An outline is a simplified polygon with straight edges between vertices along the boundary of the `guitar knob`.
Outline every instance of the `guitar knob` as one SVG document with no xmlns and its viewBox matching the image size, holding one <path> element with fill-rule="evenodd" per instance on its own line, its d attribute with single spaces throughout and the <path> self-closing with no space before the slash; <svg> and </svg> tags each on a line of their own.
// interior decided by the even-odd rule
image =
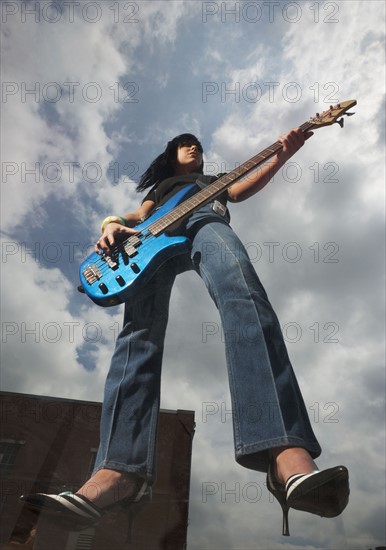
<svg viewBox="0 0 386 550">
<path fill-rule="evenodd" d="M 100 282 L 99 287 L 103 294 L 107 294 L 108 293 L 108 289 L 105 283 L 101 283 Z"/>
<path fill-rule="evenodd" d="M 125 281 L 121 275 L 118 275 L 116 278 L 116 280 L 121 287 L 123 287 L 125 285 Z"/>
<path fill-rule="evenodd" d="M 140 271 L 140 269 L 136 263 L 131 263 L 130 265 L 131 269 L 135 272 L 134 273 L 138 274 Z"/>
</svg>

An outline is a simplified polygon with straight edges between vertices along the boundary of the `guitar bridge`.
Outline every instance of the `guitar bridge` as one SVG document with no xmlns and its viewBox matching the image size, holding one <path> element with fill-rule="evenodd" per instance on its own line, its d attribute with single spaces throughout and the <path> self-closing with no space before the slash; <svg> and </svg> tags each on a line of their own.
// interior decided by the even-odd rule
<svg viewBox="0 0 386 550">
<path fill-rule="evenodd" d="M 102 275 L 99 269 L 96 265 L 88 265 L 84 271 L 83 270 L 83 274 L 88 284 L 91 285 L 100 279 L 101 279 Z"/>
</svg>

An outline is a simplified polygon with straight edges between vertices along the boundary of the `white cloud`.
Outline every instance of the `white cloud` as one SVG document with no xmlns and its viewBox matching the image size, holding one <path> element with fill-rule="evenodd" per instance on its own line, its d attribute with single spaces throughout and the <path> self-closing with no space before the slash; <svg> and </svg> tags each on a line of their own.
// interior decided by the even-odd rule
<svg viewBox="0 0 386 550">
<path fill-rule="evenodd" d="M 41 267 L 25 250 L 21 243 L 3 241 L 2 289 L 2 380 L 4 387 L 10 390 L 42 395 L 52 395 L 77 399 L 97 399 L 100 395 L 110 356 L 105 347 L 112 344 L 117 331 L 111 329 L 118 322 L 118 317 L 110 317 L 105 310 L 92 308 L 88 306 L 80 308 L 78 314 L 71 314 L 68 308 L 73 289 L 72 285 L 57 268 L 49 269 Z M 96 369 L 87 372 L 77 360 L 77 349 L 84 345 L 90 349 L 90 354 L 96 353 Z"/>
<path fill-rule="evenodd" d="M 218 314 L 196 273 L 183 274 L 177 281 L 172 296 L 162 391 L 162 407 L 196 410 L 197 431 L 194 441 L 189 548 L 348 548 L 381 545 L 381 520 L 371 521 L 384 495 L 370 480 L 376 479 L 382 438 L 383 368 L 383 320 L 384 166 L 379 120 L 383 107 L 382 2 L 298 3 L 303 17 L 292 23 L 283 18 L 284 3 L 277 6 L 273 22 L 266 13 L 259 22 L 221 20 L 222 3 L 217 3 L 218 13 L 203 21 L 201 2 L 138 2 L 138 13 L 129 13 L 123 2 L 115 12 L 101 3 L 102 19 L 93 25 L 74 12 L 74 23 L 36 24 L 32 16 L 21 24 L 20 13 L 3 25 L 3 80 L 11 84 L 1 112 L 7 139 L 2 145 L 2 162 L 17 174 L 2 180 L 2 223 L 4 235 L 3 262 L 3 379 L 4 389 L 99 401 L 122 309 L 103 310 L 76 293 L 76 266 L 33 259 L 25 247 L 32 243 L 48 244 L 89 240 L 98 233 L 101 215 L 129 211 L 138 201 L 133 181 L 172 136 L 185 129 L 205 138 L 207 161 L 227 171 L 276 140 L 285 131 L 328 107 L 330 98 L 359 100 L 355 116 L 346 120 L 344 131 L 335 126 L 319 130 L 293 160 L 300 177 L 296 182 L 283 170 L 264 191 L 244 204 L 232 206 L 232 224 L 255 257 L 254 264 L 286 329 L 290 354 L 303 389 L 310 418 L 325 450 L 319 464 L 347 463 L 352 473 L 352 502 L 342 517 L 330 521 L 291 511 L 292 538 L 285 542 L 280 534 L 280 508 L 270 500 L 262 476 L 234 464 L 228 383 Z M 255 482 L 263 489 L 260 502 L 221 500 L 221 482 L 228 488 Z M 36 164 L 60 166 L 63 178 L 57 182 L 28 175 L 21 181 L 22 165 L 31 170 Z M 136 176 L 120 174 L 112 181 L 110 162 L 137 162 Z M 73 103 L 66 94 L 56 102 L 44 101 L 44 95 L 52 94 L 67 82 L 76 82 Z M 203 482 L 216 482 L 220 490 L 206 503 L 202 502 Z M 258 102 L 242 88 L 252 82 L 264 92 Z M 91 182 L 93 172 L 81 173 L 90 162 L 101 168 L 99 181 Z M 203 99 L 203 82 L 217 83 L 218 92 Z M 135 83 L 125 90 L 140 101 L 124 103 L 124 91 L 116 83 Z M 96 368 L 86 372 L 78 356 L 79 349 Z M 240 81 L 240 97 L 221 94 Z M 72 182 L 67 163 L 79 163 Z M 204 335 L 206 322 L 219 331 Z M 101 337 L 92 342 L 96 325 L 103 331 Z M 21 95 L 38 83 L 37 94 Z M 91 94 L 100 92 L 102 97 L 93 103 Z M 124 22 L 124 17 L 137 18 L 139 23 Z M 300 250 L 299 262 L 290 260 Z M 339 21 L 326 23 L 326 16 Z M 292 100 L 300 90 L 299 102 Z"/>
</svg>

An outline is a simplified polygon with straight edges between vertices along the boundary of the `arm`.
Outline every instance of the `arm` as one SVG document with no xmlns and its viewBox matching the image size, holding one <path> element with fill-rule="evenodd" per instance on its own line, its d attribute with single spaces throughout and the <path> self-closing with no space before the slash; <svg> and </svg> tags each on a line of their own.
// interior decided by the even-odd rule
<svg viewBox="0 0 386 550">
<path fill-rule="evenodd" d="M 150 200 L 145 200 L 138 209 L 131 213 L 128 213 L 123 216 L 126 221 L 126 226 L 113 222 L 107 224 L 101 236 L 95 245 L 95 251 L 99 253 L 101 249 L 104 253 L 109 253 L 111 249 L 116 243 L 116 238 L 123 236 L 127 238 L 131 235 L 135 234 L 138 232 L 134 227 L 153 210 L 155 203 Z"/>
<path fill-rule="evenodd" d="M 270 161 L 257 170 L 233 185 L 228 190 L 228 194 L 230 202 L 239 202 L 244 201 L 264 188 L 267 184 L 278 171 L 304 144 L 305 140 L 312 136 L 312 131 L 304 135 L 301 129 L 297 128 L 292 130 L 287 134 L 283 136 L 278 140 L 283 146 L 282 150 Z"/>
</svg>

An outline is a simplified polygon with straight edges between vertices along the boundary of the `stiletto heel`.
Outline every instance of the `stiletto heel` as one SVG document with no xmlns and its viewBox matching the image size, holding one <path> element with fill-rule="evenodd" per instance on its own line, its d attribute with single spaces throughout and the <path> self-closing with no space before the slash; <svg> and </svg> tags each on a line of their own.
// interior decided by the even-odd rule
<svg viewBox="0 0 386 550">
<path fill-rule="evenodd" d="M 132 535 L 133 527 L 135 520 L 137 516 L 140 512 L 148 503 L 152 501 L 152 488 L 146 485 L 145 490 L 141 495 L 141 490 L 140 490 L 135 501 L 127 500 L 122 501 L 121 506 L 125 511 L 127 516 L 128 523 L 126 539 L 127 544 L 132 542 Z"/>
<path fill-rule="evenodd" d="M 286 507 L 282 506 L 283 516 L 283 520 L 282 535 L 285 536 L 290 536 L 289 527 L 288 512 L 289 514 L 289 508 L 287 505 Z"/>
<path fill-rule="evenodd" d="M 132 542 L 132 533 L 134 524 L 137 517 L 142 510 L 151 499 L 150 499 L 146 502 L 142 500 L 134 505 L 130 506 L 127 512 L 127 518 L 128 522 L 126 540 L 127 544 Z"/>
<path fill-rule="evenodd" d="M 278 501 L 282 509 L 283 518 L 282 533 L 283 536 L 290 536 L 289 529 L 289 508 L 286 497 L 286 492 L 284 487 L 276 481 L 274 474 L 274 468 L 272 463 L 270 463 L 268 468 L 267 479 L 267 487 L 268 489 Z"/>
<path fill-rule="evenodd" d="M 335 517 L 341 514 L 347 505 L 350 491 L 349 490 L 348 471 L 346 467 L 340 466 L 321 471 L 316 471 L 310 474 L 298 474 L 290 477 L 285 486 L 279 482 L 275 477 L 273 462 L 270 462 L 267 474 L 267 488 L 274 496 L 278 501 L 281 506 L 283 513 L 283 535 L 289 536 L 289 529 L 288 514 L 290 508 L 318 515 L 322 517 Z"/>
</svg>

